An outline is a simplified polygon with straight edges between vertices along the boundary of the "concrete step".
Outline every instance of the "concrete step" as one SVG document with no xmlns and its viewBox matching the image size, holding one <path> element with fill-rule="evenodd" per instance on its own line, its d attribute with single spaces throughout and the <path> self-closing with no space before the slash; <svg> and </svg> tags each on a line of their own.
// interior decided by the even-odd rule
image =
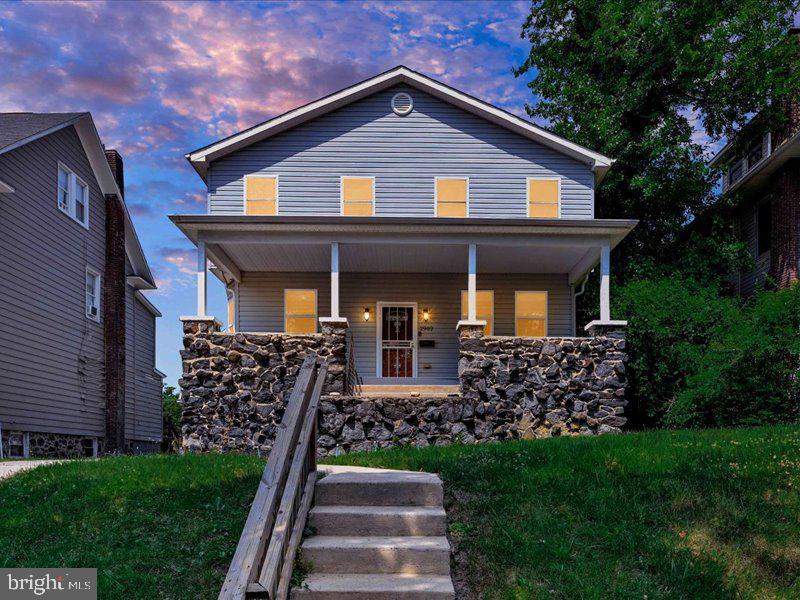
<svg viewBox="0 0 800 600">
<path fill-rule="evenodd" d="M 380 574 L 354 575 L 312 574 L 307 576 L 301 588 L 292 589 L 292 598 L 309 598 L 325 600 L 452 600 L 456 597 L 450 576 Z"/>
<path fill-rule="evenodd" d="M 365 574 L 369 573 L 435 575 L 450 575 L 450 546 L 445 536 L 426 537 L 422 536 L 372 536 L 368 537 L 348 536 L 315 536 L 307 539 L 302 544 L 303 556 L 312 566 L 311 572 L 315 574 Z"/>
<path fill-rule="evenodd" d="M 384 506 L 443 506 L 443 492 L 442 483 L 437 475 L 429 473 L 397 471 L 368 473 L 360 472 L 347 472 L 331 474 L 318 481 L 315 488 L 317 505 Z"/>
<path fill-rule="evenodd" d="M 317 505 L 310 511 L 309 522 L 318 535 L 333 536 L 441 536 L 446 535 L 446 513 L 442 507 L 415 506 L 333 506 Z"/>
</svg>

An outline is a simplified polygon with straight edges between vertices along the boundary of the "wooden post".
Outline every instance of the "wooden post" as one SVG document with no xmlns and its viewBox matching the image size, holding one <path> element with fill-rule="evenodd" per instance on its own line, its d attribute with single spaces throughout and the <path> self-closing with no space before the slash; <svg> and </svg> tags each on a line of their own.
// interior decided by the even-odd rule
<svg viewBox="0 0 800 600">
<path fill-rule="evenodd" d="M 331 306 L 331 318 L 337 319 L 340 317 L 339 302 L 339 246 L 338 242 L 331 242 L 331 290 L 330 294 Z"/>
<path fill-rule="evenodd" d="M 476 244 L 473 243 L 469 244 L 468 263 L 468 310 L 467 321 L 475 321 L 477 318 L 476 293 L 477 282 L 476 281 Z"/>
<path fill-rule="evenodd" d="M 600 322 L 610 322 L 610 249 L 608 245 L 601 246 L 600 267 Z"/>
<path fill-rule="evenodd" d="M 206 246 L 204 241 L 198 241 L 197 246 L 197 315 L 202 317 L 207 316 L 207 265 Z"/>
</svg>

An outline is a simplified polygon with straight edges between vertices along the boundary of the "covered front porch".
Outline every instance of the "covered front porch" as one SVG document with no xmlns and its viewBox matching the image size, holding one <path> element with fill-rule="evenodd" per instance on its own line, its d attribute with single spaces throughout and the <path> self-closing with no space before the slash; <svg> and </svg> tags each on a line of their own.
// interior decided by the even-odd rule
<svg viewBox="0 0 800 600">
<path fill-rule="evenodd" d="M 459 383 L 459 328 L 476 328 L 491 336 L 570 337 L 583 332 L 583 324 L 575 323 L 575 298 L 590 271 L 599 265 L 601 271 L 600 324 L 612 324 L 609 299 L 611 251 L 636 223 L 622 220 L 510 219 L 481 219 L 213 216 L 173 216 L 173 221 L 197 246 L 197 317 L 207 317 L 208 267 L 225 285 L 229 300 L 227 329 L 238 332 L 302 334 L 318 332 L 323 324 L 346 328 L 352 369 L 364 384 L 446 385 Z"/>
</svg>

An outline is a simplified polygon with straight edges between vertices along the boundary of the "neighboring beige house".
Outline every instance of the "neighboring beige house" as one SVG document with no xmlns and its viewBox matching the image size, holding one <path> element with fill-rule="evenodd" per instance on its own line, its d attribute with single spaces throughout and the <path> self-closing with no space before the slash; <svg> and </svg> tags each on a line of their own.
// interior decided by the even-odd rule
<svg viewBox="0 0 800 600">
<path fill-rule="evenodd" d="M 356 371 L 364 383 L 452 384 L 458 381 L 459 343 L 456 326 L 480 324 L 487 333 L 503 336 L 573 336 L 584 325 L 576 323 L 574 296 L 592 269 L 601 268 L 600 322 L 610 325 L 609 278 L 611 251 L 635 225 L 635 220 L 595 219 L 595 190 L 614 161 L 500 109 L 407 68 L 400 66 L 186 155 L 208 188 L 208 214 L 171 216 L 172 220 L 197 247 L 197 317 L 207 318 L 207 262 L 229 291 L 228 326 L 234 331 L 304 333 L 318 332 L 319 321 L 348 322 Z"/>
<path fill-rule="evenodd" d="M 123 199 L 123 164 L 119 153 L 103 148 L 90 113 L 0 113 L 0 287 L 0 447 L 0 457 L 49 457 L 95 455 L 103 451 L 147 451 L 159 449 L 162 433 L 161 400 L 162 375 L 155 367 L 155 319 L 161 315 L 142 292 L 156 287 Z"/>
</svg>

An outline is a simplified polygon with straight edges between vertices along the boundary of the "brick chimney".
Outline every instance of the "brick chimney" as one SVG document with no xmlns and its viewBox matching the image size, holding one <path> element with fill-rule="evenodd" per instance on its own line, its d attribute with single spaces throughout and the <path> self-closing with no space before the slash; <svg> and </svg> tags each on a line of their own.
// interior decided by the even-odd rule
<svg viewBox="0 0 800 600">
<path fill-rule="evenodd" d="M 126 358 L 125 354 L 126 340 L 126 262 L 125 239 L 125 214 L 123 199 L 114 194 L 106 194 L 105 244 L 105 266 L 102 285 L 106 405 L 106 424 L 104 453 L 121 453 L 125 451 L 125 384 Z M 123 161 L 120 155 L 115 149 L 105 150 L 107 160 L 121 192 L 124 193 Z"/>
<path fill-rule="evenodd" d="M 124 199 L 124 178 L 123 159 L 117 150 L 113 149 L 105 149 L 105 156 Z"/>
</svg>

